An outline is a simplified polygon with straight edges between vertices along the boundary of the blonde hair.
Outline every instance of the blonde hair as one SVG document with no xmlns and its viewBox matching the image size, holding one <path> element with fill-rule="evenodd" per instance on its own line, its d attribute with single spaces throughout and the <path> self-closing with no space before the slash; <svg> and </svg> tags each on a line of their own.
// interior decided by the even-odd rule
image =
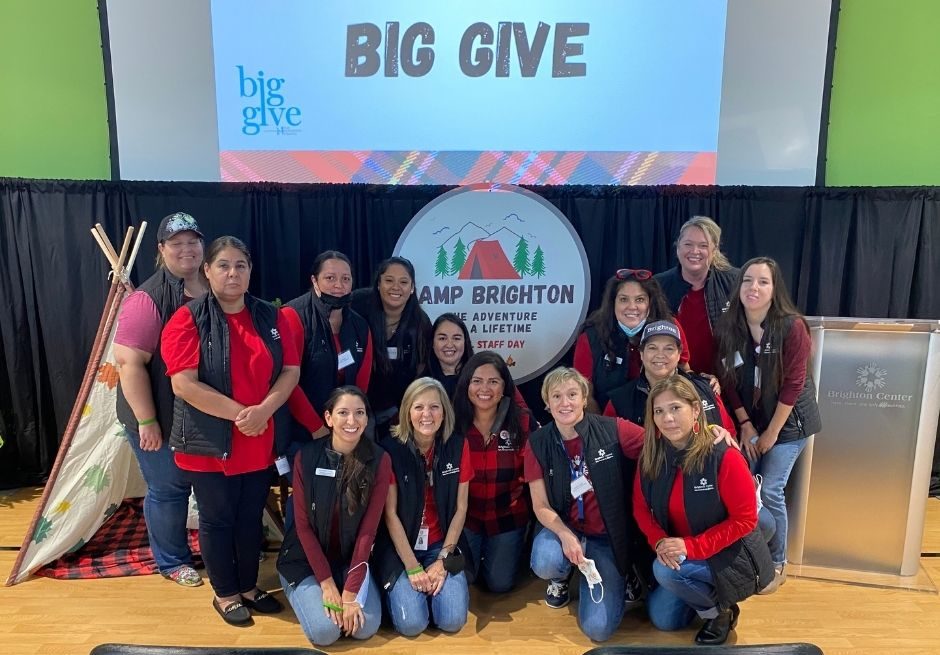
<svg viewBox="0 0 940 655">
<path fill-rule="evenodd" d="M 443 411 L 443 419 L 440 432 L 445 443 L 454 431 L 455 422 L 454 411 L 446 391 L 438 380 L 428 377 L 423 377 L 415 380 L 408 386 L 404 393 L 399 412 L 399 424 L 391 428 L 392 433 L 401 443 L 406 444 L 414 438 L 414 427 L 411 420 L 410 411 L 417 397 L 430 390 L 437 391 Z"/>
<path fill-rule="evenodd" d="M 676 243 L 676 247 L 688 228 L 696 227 L 702 230 L 714 248 L 711 260 L 709 264 L 719 270 L 727 270 L 733 267 L 730 262 L 720 249 L 721 245 L 721 236 L 722 230 L 714 220 L 709 217 L 696 215 L 692 217 L 683 224 L 680 230 Z"/>
<path fill-rule="evenodd" d="M 684 471 L 694 474 L 700 473 L 703 469 L 705 460 L 712 449 L 714 436 L 710 426 L 706 424 L 701 399 L 693 384 L 682 375 L 675 375 L 658 383 L 650 390 L 646 406 L 644 443 L 639 460 L 640 469 L 643 476 L 648 479 L 654 479 L 659 475 L 665 464 L 665 449 L 653 416 L 653 404 L 662 393 L 671 392 L 698 412 L 697 420 L 701 421 L 702 429 L 696 434 L 693 429 L 690 435 L 690 441 L 683 454 L 681 465 Z"/>
<path fill-rule="evenodd" d="M 580 372 L 573 368 L 565 367 L 559 367 L 554 369 L 545 376 L 541 389 L 541 396 L 547 407 L 549 403 L 549 395 L 552 388 L 569 381 L 573 381 L 578 384 L 586 401 L 590 396 L 590 383 Z"/>
</svg>

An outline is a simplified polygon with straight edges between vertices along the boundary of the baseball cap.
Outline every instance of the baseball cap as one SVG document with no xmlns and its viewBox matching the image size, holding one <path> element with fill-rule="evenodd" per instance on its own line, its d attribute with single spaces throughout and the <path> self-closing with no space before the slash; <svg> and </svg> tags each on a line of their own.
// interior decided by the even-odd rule
<svg viewBox="0 0 940 655">
<path fill-rule="evenodd" d="M 185 231 L 191 231 L 196 233 L 199 237 L 205 238 L 193 216 L 183 212 L 177 212 L 164 217 L 160 223 L 157 232 L 157 240 L 160 244 L 177 233 Z"/>
<path fill-rule="evenodd" d="M 641 346 L 645 344 L 650 338 L 657 336 L 669 336 L 675 339 L 679 346 L 682 347 L 682 337 L 676 324 L 669 321 L 662 320 L 653 322 L 645 326 L 640 342 Z"/>
</svg>

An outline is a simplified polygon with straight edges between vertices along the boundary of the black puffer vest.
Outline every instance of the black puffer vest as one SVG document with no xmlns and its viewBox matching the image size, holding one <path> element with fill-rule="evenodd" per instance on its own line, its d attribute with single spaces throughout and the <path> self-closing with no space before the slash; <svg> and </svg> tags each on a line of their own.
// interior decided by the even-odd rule
<svg viewBox="0 0 940 655">
<path fill-rule="evenodd" d="M 344 463 L 343 455 L 331 449 L 331 436 L 307 442 L 300 452 L 304 489 L 305 510 L 308 521 L 325 553 L 330 543 L 334 510 L 339 512 L 339 540 L 342 562 L 330 562 L 334 568 L 345 568 L 350 563 L 361 523 L 367 509 L 368 502 L 362 504 L 351 514 L 345 490 L 340 488 Z M 284 538 L 276 566 L 278 571 L 292 587 L 314 573 L 295 528 L 291 526 Z M 362 439 L 360 445 L 364 465 L 371 470 L 373 482 L 377 477 L 378 471 L 384 452 L 370 440 Z M 316 474 L 318 470 L 335 472 L 333 476 Z M 337 585 L 342 588 L 341 581 L 337 580 Z"/>
<path fill-rule="evenodd" d="M 706 560 L 714 577 L 719 606 L 723 609 L 756 593 L 768 584 L 774 577 L 774 566 L 767 546 L 756 525 L 753 531 Z M 721 500 L 718 488 L 718 476 L 721 462 L 728 449 L 726 443 L 715 445 L 707 459 L 702 471 L 696 474 L 682 473 L 685 516 L 693 535 L 698 535 L 727 518 L 727 512 Z M 683 453 L 666 444 L 666 467 L 654 481 L 641 477 L 641 489 L 656 521 L 669 534 L 675 534 L 668 517 L 669 500 L 677 472 L 680 468 Z"/>
<path fill-rule="evenodd" d="M 210 293 L 186 304 L 185 309 L 191 313 L 200 338 L 200 356 L 197 379 L 226 396 L 231 397 L 232 385 L 230 366 L 230 347 L 228 321 L 214 294 Z M 187 454 L 227 458 L 231 452 L 233 422 L 201 411 L 177 396 L 174 403 L 172 427 L 169 444 L 172 450 Z M 283 361 L 281 337 L 276 327 L 278 311 L 274 305 L 245 294 L 245 304 L 250 313 L 255 330 L 271 353 L 273 364 L 269 387 L 274 384 L 281 372 Z M 276 445 L 275 449 L 280 454 L 284 450 Z"/>
<path fill-rule="evenodd" d="M 150 296 L 160 314 L 162 325 L 166 324 L 177 309 L 182 306 L 185 295 L 184 280 L 174 276 L 163 266 L 136 289 Z M 166 374 L 166 366 L 161 353 L 160 340 L 146 367 L 148 374 L 158 423 L 164 436 L 169 434 L 172 427 L 173 417 L 174 396 L 171 383 Z M 128 428 L 136 432 L 140 431 L 137 420 L 124 394 L 120 381 L 117 388 L 116 411 L 118 420 Z"/>
</svg>

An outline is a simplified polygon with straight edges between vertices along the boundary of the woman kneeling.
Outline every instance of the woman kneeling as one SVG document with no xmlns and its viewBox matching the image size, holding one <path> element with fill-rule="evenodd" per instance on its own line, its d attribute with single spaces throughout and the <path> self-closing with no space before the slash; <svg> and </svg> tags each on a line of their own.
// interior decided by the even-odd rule
<svg viewBox="0 0 940 655">
<path fill-rule="evenodd" d="M 468 445 L 462 435 L 454 434 L 454 413 L 444 387 L 436 379 L 425 377 L 412 382 L 405 391 L 399 414 L 401 423 L 392 429 L 395 435 L 380 442 L 392 458 L 393 477 L 385 507 L 385 530 L 381 530 L 376 543 L 374 561 L 377 578 L 387 591 L 391 619 L 396 631 L 406 636 L 416 636 L 427 628 L 431 619 L 441 631 L 458 632 L 467 622 L 469 596 L 467 576 L 463 569 L 464 553 L 470 552 L 462 532 L 468 505 L 468 487 L 473 476 Z"/>
<path fill-rule="evenodd" d="M 775 576 L 770 554 L 757 529 L 756 496 L 747 464 L 740 452 L 711 440 L 711 427 L 703 422 L 701 399 L 690 381 L 677 375 L 656 384 L 650 392 L 646 413 L 646 433 L 633 495 L 634 517 L 658 556 L 652 569 L 659 586 L 651 594 L 647 603 L 651 620 L 661 630 L 675 630 L 687 626 L 696 612 L 705 622 L 694 639 L 700 644 L 723 644 L 736 624 L 740 612 L 737 603 L 758 592 Z"/>
<path fill-rule="evenodd" d="M 368 400 L 358 387 L 344 386 L 335 389 L 324 405 L 324 418 L 332 433 L 304 445 L 294 459 L 294 525 L 287 530 L 278 560 L 277 567 L 285 593 L 305 633 L 313 644 L 323 646 L 332 644 L 344 633 L 357 639 L 367 639 L 377 631 L 381 618 L 381 602 L 378 590 L 369 573 L 367 564 L 388 490 L 391 470 L 390 458 L 369 439 L 362 437 L 369 419 Z"/>
</svg>

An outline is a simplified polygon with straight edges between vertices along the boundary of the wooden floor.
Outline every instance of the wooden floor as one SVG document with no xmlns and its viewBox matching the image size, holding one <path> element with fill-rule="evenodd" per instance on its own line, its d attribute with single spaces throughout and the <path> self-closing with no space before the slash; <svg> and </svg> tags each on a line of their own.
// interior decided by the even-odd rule
<svg viewBox="0 0 940 655">
<path fill-rule="evenodd" d="M 95 645 L 108 642 L 174 645 L 238 646 L 309 646 L 291 612 L 256 619 L 254 627 L 239 629 L 226 626 L 211 608 L 211 588 L 184 589 L 155 576 L 81 581 L 61 581 L 37 578 L 13 587 L 0 587 L 0 652 L 4 655 L 86 655 Z M 735 638 L 738 644 L 776 643 L 805 640 L 816 644 L 828 655 L 940 654 L 940 596 L 934 593 L 882 589 L 792 578 L 773 596 L 753 598 L 744 603 Z M 470 653 L 580 654 L 595 646 L 579 632 L 573 607 L 552 611 L 541 602 L 545 584 L 533 579 L 511 596 L 499 598 L 473 590 L 469 624 L 457 635 L 426 634 L 410 640 L 384 630 L 366 644 L 344 639 L 326 651 L 343 653 L 366 645 L 374 655 L 435 654 L 445 649 L 454 655 Z M 5 579 L 17 554 L 7 547 L 19 547 L 38 498 L 38 490 L 27 489 L 0 495 L 0 547 L 0 575 Z M 672 634 L 657 632 L 639 610 L 627 615 L 610 644 L 690 645 L 695 629 Z M 929 502 L 922 564 L 934 582 L 940 583 L 940 557 L 929 557 L 940 552 L 940 499 Z M 277 587 L 271 556 L 262 566 L 261 587 Z"/>
</svg>

